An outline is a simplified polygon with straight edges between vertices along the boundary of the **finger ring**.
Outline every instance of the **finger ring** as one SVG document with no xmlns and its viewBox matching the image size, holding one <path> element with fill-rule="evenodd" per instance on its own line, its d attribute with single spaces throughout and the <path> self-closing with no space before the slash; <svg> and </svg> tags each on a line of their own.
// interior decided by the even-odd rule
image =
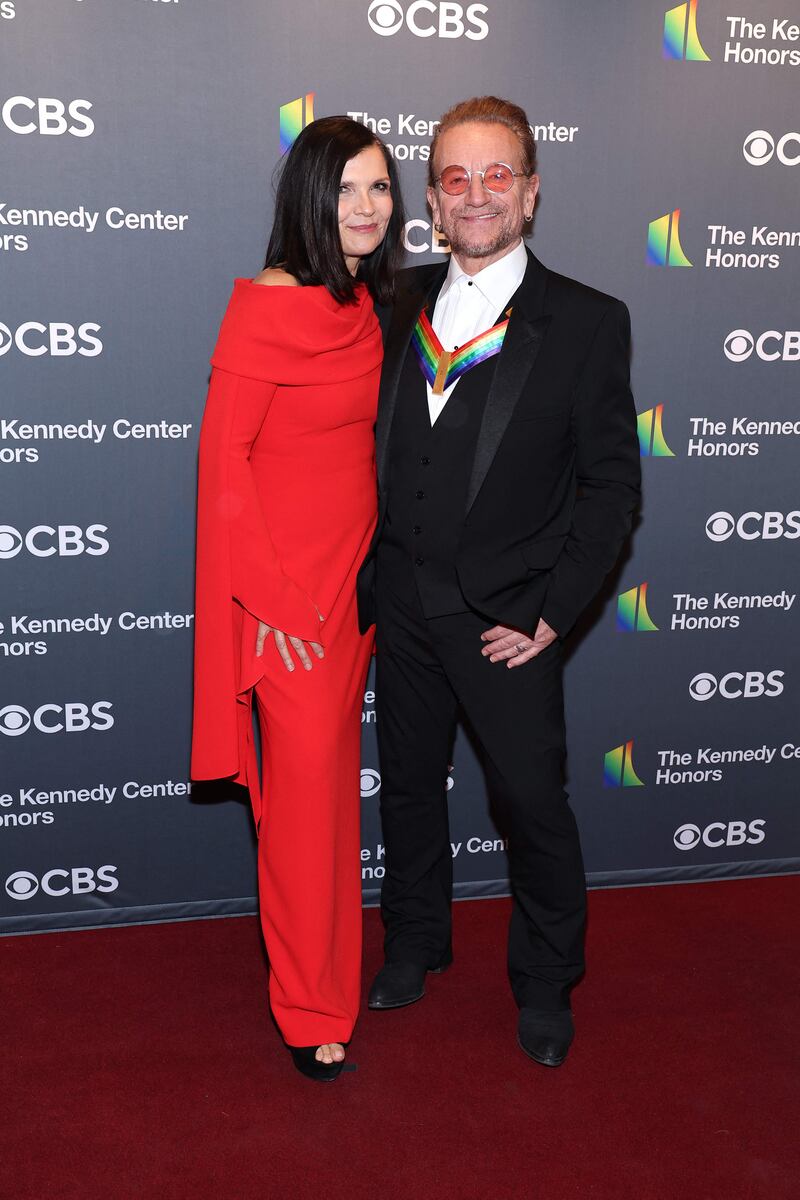
<svg viewBox="0 0 800 1200">
<path fill-rule="evenodd" d="M 517 644 L 516 649 L 518 653 L 522 653 L 525 652 L 526 648 L 525 644 L 519 643 L 521 644 Z"/>
</svg>

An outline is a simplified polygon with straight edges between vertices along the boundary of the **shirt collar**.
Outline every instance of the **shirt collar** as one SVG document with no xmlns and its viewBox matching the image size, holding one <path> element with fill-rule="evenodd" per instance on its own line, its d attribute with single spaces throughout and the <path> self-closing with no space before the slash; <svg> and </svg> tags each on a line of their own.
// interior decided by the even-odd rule
<svg viewBox="0 0 800 1200">
<path fill-rule="evenodd" d="M 527 252 L 524 242 L 522 238 L 514 249 L 500 259 L 486 267 L 474 275 L 469 277 L 487 302 L 498 312 L 505 306 L 521 284 L 527 265 Z M 453 255 L 451 254 L 447 276 L 440 293 L 440 299 L 443 299 L 453 285 L 466 274 Z"/>
</svg>

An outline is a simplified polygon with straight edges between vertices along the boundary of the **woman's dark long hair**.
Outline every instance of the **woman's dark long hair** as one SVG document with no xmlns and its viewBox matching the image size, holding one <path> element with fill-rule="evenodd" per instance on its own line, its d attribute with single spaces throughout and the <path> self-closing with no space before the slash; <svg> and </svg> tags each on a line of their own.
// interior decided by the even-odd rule
<svg viewBox="0 0 800 1200">
<path fill-rule="evenodd" d="M 365 126 L 345 116 L 330 116 L 313 121 L 300 134 L 284 159 L 277 189 L 274 222 L 267 251 L 265 268 L 282 267 L 303 285 L 323 285 L 339 303 L 354 302 L 356 281 L 364 281 L 376 303 L 386 304 L 392 300 L 394 288 L 394 277 L 402 262 L 402 232 L 405 220 L 397 170 L 392 156 L 380 138 Z M 341 243 L 338 221 L 339 186 L 346 163 L 373 144 L 382 150 L 391 187 L 393 210 L 382 242 L 373 253 L 361 260 L 355 279 L 347 269 Z"/>
</svg>

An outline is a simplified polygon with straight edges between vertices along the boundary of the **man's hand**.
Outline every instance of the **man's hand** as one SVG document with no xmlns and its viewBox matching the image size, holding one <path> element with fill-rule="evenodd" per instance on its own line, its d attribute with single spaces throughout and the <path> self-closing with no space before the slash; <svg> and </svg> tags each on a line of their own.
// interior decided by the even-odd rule
<svg viewBox="0 0 800 1200">
<path fill-rule="evenodd" d="M 534 658 L 556 640 L 558 635 L 544 620 L 540 619 L 534 637 L 516 630 L 498 625 L 486 631 L 480 636 L 485 645 L 480 653 L 492 662 L 505 661 L 508 668 L 518 667 Z"/>
<path fill-rule="evenodd" d="M 313 665 L 306 648 L 306 644 L 320 660 L 325 657 L 322 645 L 312 642 L 305 643 L 302 639 L 287 635 L 283 632 L 262 622 L 259 622 L 256 644 L 256 653 L 257 657 L 262 657 L 266 637 L 270 634 L 274 635 L 275 645 L 287 670 L 291 672 L 295 670 L 295 663 L 289 648 L 291 646 L 305 670 L 311 670 Z"/>
</svg>

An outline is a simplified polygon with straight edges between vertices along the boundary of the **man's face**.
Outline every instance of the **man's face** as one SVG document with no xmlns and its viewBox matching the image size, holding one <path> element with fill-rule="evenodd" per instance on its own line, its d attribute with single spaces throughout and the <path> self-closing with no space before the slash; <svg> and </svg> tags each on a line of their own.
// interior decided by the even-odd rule
<svg viewBox="0 0 800 1200">
<path fill-rule="evenodd" d="M 435 222 L 440 225 L 454 252 L 464 267 L 472 273 L 499 259 L 520 240 L 526 215 L 532 213 L 539 184 L 538 176 L 516 178 L 510 190 L 499 195 L 485 189 L 480 175 L 473 174 L 466 192 L 455 196 L 446 194 L 438 184 L 428 188 L 427 195 Z M 442 133 L 437 144 L 433 171 L 437 177 L 446 166 L 459 165 L 473 172 L 484 169 L 492 163 L 506 163 L 516 172 L 523 170 L 521 146 L 515 134 L 503 124 L 472 122 L 456 126 Z"/>
</svg>

